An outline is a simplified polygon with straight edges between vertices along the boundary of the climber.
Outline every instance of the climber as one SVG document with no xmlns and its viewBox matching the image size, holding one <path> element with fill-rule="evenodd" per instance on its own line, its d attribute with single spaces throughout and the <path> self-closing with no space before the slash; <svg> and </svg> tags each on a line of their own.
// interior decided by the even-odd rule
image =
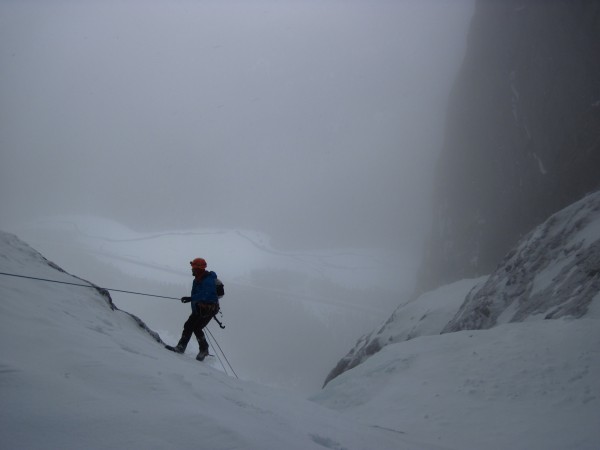
<svg viewBox="0 0 600 450">
<path fill-rule="evenodd" d="M 190 297 L 181 297 L 182 303 L 191 303 L 192 312 L 184 325 L 181 337 L 178 343 L 175 347 L 167 345 L 166 348 L 177 353 L 184 353 L 187 345 L 193 333 L 195 335 L 199 345 L 199 352 L 195 359 L 202 361 L 209 354 L 208 350 L 209 346 L 204 334 L 203 330 L 211 320 L 219 311 L 219 297 L 217 293 L 217 285 L 221 284 L 215 272 L 206 270 L 207 264 L 203 258 L 195 258 L 190 264 L 194 279 Z"/>
</svg>

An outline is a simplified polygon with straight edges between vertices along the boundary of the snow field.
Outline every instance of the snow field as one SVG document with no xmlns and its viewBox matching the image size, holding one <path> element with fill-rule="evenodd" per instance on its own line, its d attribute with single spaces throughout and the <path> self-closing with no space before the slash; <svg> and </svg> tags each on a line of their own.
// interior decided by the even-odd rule
<svg viewBox="0 0 600 450">
<path fill-rule="evenodd" d="M 438 334 L 445 321 L 450 320 L 461 302 L 455 300 L 484 279 L 464 280 L 433 291 L 398 309 L 385 338 L 409 340 L 390 344 L 358 366 L 331 381 L 326 388 L 307 399 L 287 391 L 229 377 L 217 368 L 214 360 L 198 364 L 190 354 L 178 355 L 167 351 L 125 312 L 111 309 L 106 299 L 94 289 L 5 277 L 0 278 L 0 448 L 127 449 L 366 449 L 596 449 L 600 438 L 600 295 L 596 295 L 586 316 L 580 319 L 540 320 L 508 323 L 483 331 L 466 331 Z M 26 269 L 30 275 L 77 283 L 83 281 L 61 272 L 13 236 L 0 233 L 0 272 L 16 272 Z"/>
</svg>

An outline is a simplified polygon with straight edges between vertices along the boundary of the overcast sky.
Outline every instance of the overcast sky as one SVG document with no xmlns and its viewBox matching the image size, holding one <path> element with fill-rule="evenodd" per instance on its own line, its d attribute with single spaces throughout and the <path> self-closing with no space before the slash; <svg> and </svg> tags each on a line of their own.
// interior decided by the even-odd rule
<svg viewBox="0 0 600 450">
<path fill-rule="evenodd" d="M 0 223 L 30 220 L 47 214 L 86 213 L 112 218 L 139 230 L 210 227 L 245 227 L 268 233 L 281 247 L 389 246 L 402 241 L 420 239 L 426 226 L 434 163 L 442 141 L 445 103 L 463 55 L 472 2 L 455 0 L 373 1 L 338 0 L 218 1 L 0 1 Z"/>
</svg>

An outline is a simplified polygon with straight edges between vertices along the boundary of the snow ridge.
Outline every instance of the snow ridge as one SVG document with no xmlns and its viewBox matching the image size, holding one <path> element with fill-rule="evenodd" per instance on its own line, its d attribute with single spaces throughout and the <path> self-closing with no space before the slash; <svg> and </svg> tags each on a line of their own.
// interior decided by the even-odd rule
<svg viewBox="0 0 600 450">
<path fill-rule="evenodd" d="M 518 322 L 537 319 L 554 319 L 567 316 L 578 318 L 585 315 L 591 302 L 600 290 L 600 192 L 596 192 L 553 215 L 544 223 L 528 234 L 504 259 L 481 288 L 470 292 L 457 314 L 444 329 L 444 333 L 468 329 L 486 329 L 505 322 Z"/>
<path fill-rule="evenodd" d="M 455 314 L 469 291 L 486 280 L 488 276 L 475 279 L 461 280 L 429 292 L 412 301 L 398 307 L 384 324 L 372 333 L 362 336 L 348 354 L 342 358 L 328 375 L 325 381 L 324 386 L 340 374 L 357 366 L 387 345 L 413 339 L 417 337 L 439 334 L 447 323 L 449 318 Z M 444 301 L 440 303 L 440 296 L 444 297 Z"/>
<path fill-rule="evenodd" d="M 446 333 L 469 329 L 486 329 L 505 323 L 569 317 L 579 318 L 585 316 L 592 302 L 600 294 L 600 190 L 588 196 L 555 214 L 525 237 L 520 242 L 504 259 L 493 274 L 476 279 L 459 281 L 424 294 L 415 300 L 399 307 L 383 325 L 371 333 L 363 336 L 329 373 L 325 381 L 324 386 L 340 374 L 357 366 L 390 344 L 411 340 L 416 337 Z"/>
</svg>

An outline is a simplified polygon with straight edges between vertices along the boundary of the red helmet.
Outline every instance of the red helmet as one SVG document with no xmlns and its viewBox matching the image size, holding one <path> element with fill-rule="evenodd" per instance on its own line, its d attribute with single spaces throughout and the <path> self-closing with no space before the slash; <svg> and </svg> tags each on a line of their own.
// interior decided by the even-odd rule
<svg viewBox="0 0 600 450">
<path fill-rule="evenodd" d="M 202 258 L 195 258 L 194 260 L 190 261 L 190 266 L 191 264 L 192 268 L 198 268 L 203 269 L 207 267 L 207 265 L 206 260 L 205 260 Z"/>
</svg>

